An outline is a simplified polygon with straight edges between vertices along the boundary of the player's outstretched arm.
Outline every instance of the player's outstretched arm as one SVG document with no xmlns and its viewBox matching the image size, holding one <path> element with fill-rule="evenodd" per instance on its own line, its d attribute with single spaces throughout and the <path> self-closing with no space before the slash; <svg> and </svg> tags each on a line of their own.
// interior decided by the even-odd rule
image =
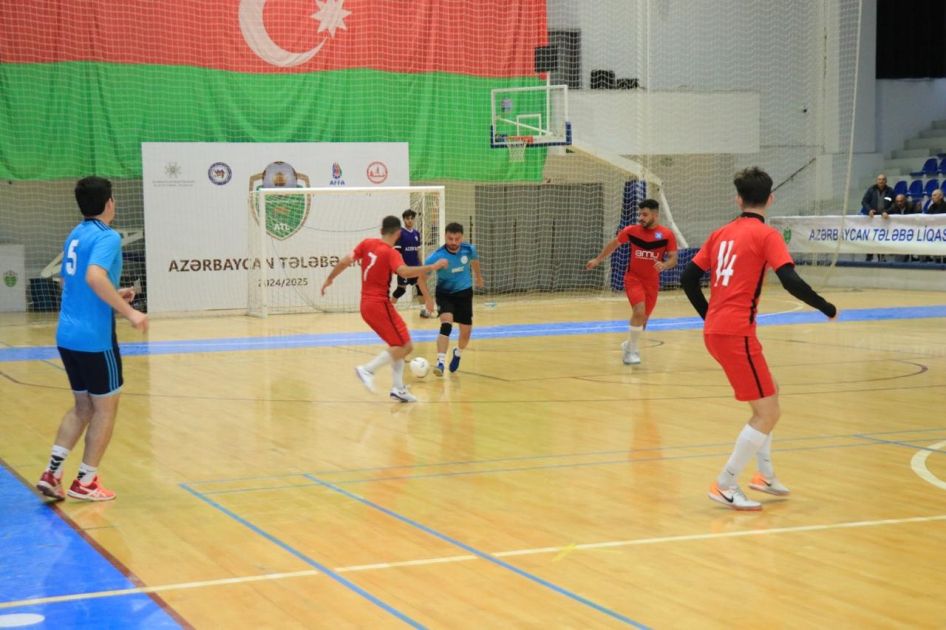
<svg viewBox="0 0 946 630">
<path fill-rule="evenodd" d="M 597 256 L 586 263 L 586 269 L 589 270 L 596 268 L 608 256 L 616 250 L 621 245 L 617 238 L 614 238 L 605 245 L 605 246 Z"/>
<path fill-rule="evenodd" d="M 837 318 L 838 310 L 834 305 L 828 302 L 808 285 L 796 272 L 793 264 L 787 263 L 775 271 L 784 289 L 798 299 L 818 310 L 831 319 Z"/>
<path fill-rule="evenodd" d="M 85 278 L 87 283 L 96 295 L 119 314 L 130 322 L 135 329 L 145 332 L 148 327 L 148 316 L 132 307 L 131 305 L 113 285 L 105 269 L 95 264 L 89 264 Z"/>
<path fill-rule="evenodd" d="M 324 282 L 321 288 L 321 295 L 324 296 L 327 289 L 333 283 L 334 279 L 350 266 L 354 262 L 351 255 L 346 255 L 340 259 L 338 263 L 334 267 Z"/>
<path fill-rule="evenodd" d="M 701 318 L 705 320 L 708 309 L 708 303 L 699 284 L 705 272 L 706 271 L 691 261 L 687 265 L 682 274 L 680 281 L 687 297 Z"/>
<path fill-rule="evenodd" d="M 440 258 L 433 263 L 417 266 L 410 266 L 403 264 L 395 269 L 395 273 L 403 278 L 419 277 L 425 275 L 429 272 L 438 270 L 446 267 L 448 263 L 446 259 Z"/>
</svg>

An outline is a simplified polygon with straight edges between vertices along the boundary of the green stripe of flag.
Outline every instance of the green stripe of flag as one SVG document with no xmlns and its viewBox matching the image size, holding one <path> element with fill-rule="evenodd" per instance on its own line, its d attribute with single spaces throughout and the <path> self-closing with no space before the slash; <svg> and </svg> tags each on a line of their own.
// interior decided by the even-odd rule
<svg viewBox="0 0 946 630">
<path fill-rule="evenodd" d="M 409 141 L 412 181 L 461 180 L 486 181 L 539 181 L 545 158 L 545 149 L 527 151 L 526 162 L 510 164 L 505 150 L 489 149 L 490 89 L 540 83 L 532 78 L 495 79 L 441 73 L 405 74 L 360 69 L 302 74 L 247 74 L 178 66 L 107 64 L 86 61 L 45 64 L 0 64 L 0 179 L 39 180 L 69 178 L 92 173 L 115 178 L 141 177 L 140 142 L 332 142 Z"/>
</svg>

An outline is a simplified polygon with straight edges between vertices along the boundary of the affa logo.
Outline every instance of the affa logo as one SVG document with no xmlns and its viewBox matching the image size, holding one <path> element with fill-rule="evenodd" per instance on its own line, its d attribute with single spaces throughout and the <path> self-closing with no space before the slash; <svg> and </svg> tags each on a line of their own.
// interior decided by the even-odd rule
<svg viewBox="0 0 946 630">
<path fill-rule="evenodd" d="M 385 163 L 378 161 L 373 161 L 367 166 L 366 175 L 369 181 L 374 184 L 382 184 L 388 177 L 388 169 Z"/>
<path fill-rule="evenodd" d="M 332 166 L 332 179 L 329 183 L 330 186 L 343 186 L 347 183 L 342 179 L 343 173 L 341 166 L 338 162 L 334 162 Z"/>
</svg>

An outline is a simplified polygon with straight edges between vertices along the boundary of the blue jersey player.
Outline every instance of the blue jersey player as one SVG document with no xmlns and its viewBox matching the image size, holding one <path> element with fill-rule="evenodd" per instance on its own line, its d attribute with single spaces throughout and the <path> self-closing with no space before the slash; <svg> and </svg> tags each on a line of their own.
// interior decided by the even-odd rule
<svg viewBox="0 0 946 630">
<path fill-rule="evenodd" d="M 402 214 L 402 220 L 403 226 L 394 248 L 401 253 L 406 266 L 421 266 L 420 256 L 422 247 L 422 238 L 420 233 L 414 226 L 417 213 L 411 209 L 407 209 Z M 419 283 L 418 277 L 404 278 L 397 275 L 397 288 L 392 292 L 391 303 L 397 303 L 398 299 L 405 294 L 409 285 L 417 286 L 425 304 L 425 308 L 421 313 L 421 317 L 427 317 L 434 311 L 434 304 L 422 275 Z"/>
<path fill-rule="evenodd" d="M 476 248 L 471 244 L 463 242 L 463 225 L 454 222 L 447 225 L 445 229 L 445 244 L 430 255 L 425 262 L 430 265 L 441 259 L 445 259 L 448 263 L 446 267 L 437 271 L 437 282 L 435 296 L 440 316 L 441 326 L 437 341 L 438 359 L 433 371 L 438 376 L 443 376 L 449 339 L 454 321 L 459 325 L 459 338 L 457 346 L 453 351 L 449 367 L 450 371 L 454 372 L 458 369 L 462 352 L 468 345 L 472 329 L 472 308 L 474 283 L 477 288 L 482 288 L 484 284 Z"/>
<path fill-rule="evenodd" d="M 123 382 L 121 358 L 116 338 L 114 310 L 129 320 L 134 328 L 146 332 L 149 317 L 131 306 L 135 294 L 132 288 L 117 289 L 122 267 L 121 236 L 109 226 L 116 215 L 110 180 L 92 176 L 80 180 L 75 187 L 75 197 L 84 220 L 76 226 L 65 240 L 61 270 L 63 285 L 61 308 L 56 338 L 58 348 L 74 397 L 74 406 L 64 415 L 57 433 L 48 466 L 36 485 L 43 494 L 58 501 L 67 496 L 86 501 L 107 501 L 117 496 L 100 483 L 97 470 L 111 437 Z M 77 476 L 66 494 L 61 483 L 63 472 L 62 463 L 85 432 L 85 448 Z"/>
</svg>

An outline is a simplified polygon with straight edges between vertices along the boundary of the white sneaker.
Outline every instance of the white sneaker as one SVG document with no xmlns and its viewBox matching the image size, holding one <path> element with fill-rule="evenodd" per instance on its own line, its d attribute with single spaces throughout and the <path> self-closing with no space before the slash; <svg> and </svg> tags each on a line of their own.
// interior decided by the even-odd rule
<svg viewBox="0 0 946 630">
<path fill-rule="evenodd" d="M 749 487 L 754 490 L 778 496 L 786 496 L 790 494 L 790 490 L 774 477 L 767 479 L 761 472 L 757 472 L 750 482 Z"/>
<path fill-rule="evenodd" d="M 417 402 L 417 398 L 411 394 L 406 386 L 403 388 L 392 388 L 390 392 L 390 397 L 395 400 L 405 403 L 413 402 Z"/>
<path fill-rule="evenodd" d="M 711 486 L 708 496 L 709 498 L 726 506 L 732 509 L 742 511 L 757 511 L 762 509 L 761 503 L 748 499 L 738 486 L 722 490 L 715 481 Z"/>
<path fill-rule="evenodd" d="M 624 364 L 629 365 L 640 364 L 641 360 L 638 352 L 629 350 L 629 341 L 625 340 L 621 345 L 623 355 L 622 359 Z"/>
<path fill-rule="evenodd" d="M 374 385 L 373 380 L 374 374 L 366 369 L 364 366 L 357 366 L 355 369 L 356 374 L 360 380 L 369 392 L 374 392 Z"/>
</svg>

